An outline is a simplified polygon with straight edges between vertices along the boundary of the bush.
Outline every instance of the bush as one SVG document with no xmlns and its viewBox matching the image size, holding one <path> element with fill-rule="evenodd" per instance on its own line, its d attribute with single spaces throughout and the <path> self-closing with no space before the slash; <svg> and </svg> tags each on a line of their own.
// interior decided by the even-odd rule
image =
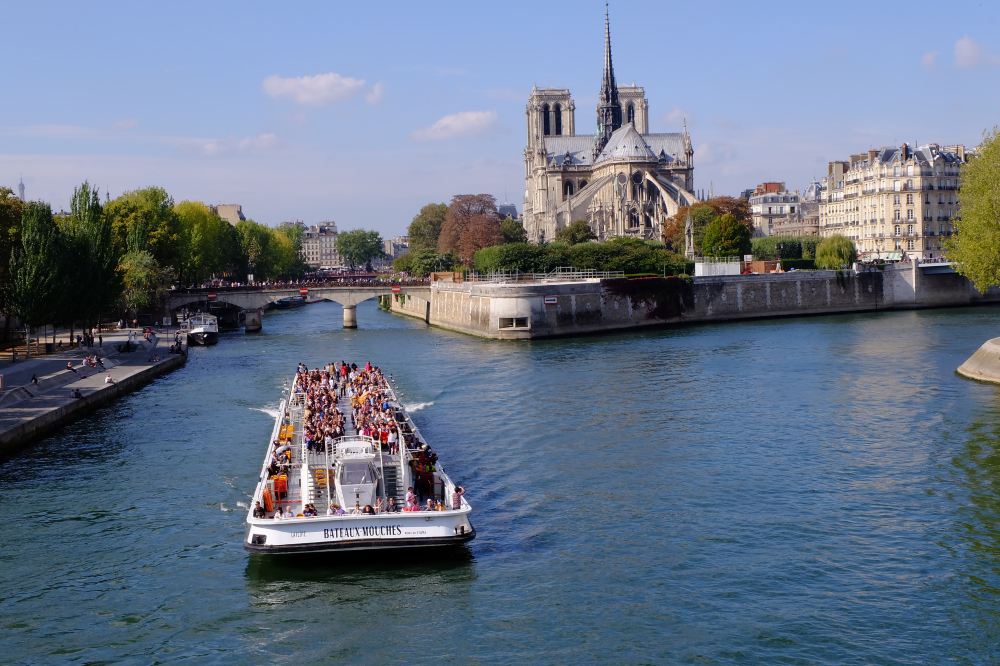
<svg viewBox="0 0 1000 666">
<path fill-rule="evenodd" d="M 727 213 L 711 221 L 705 228 L 701 243 L 702 254 L 707 257 L 741 257 L 751 251 L 751 233 L 750 228 L 740 222 L 731 214 Z"/>
<path fill-rule="evenodd" d="M 856 260 L 856 250 L 852 241 L 844 236 L 835 235 L 824 239 L 817 245 L 815 263 L 818 268 L 833 269 L 840 269 L 850 265 Z"/>
<path fill-rule="evenodd" d="M 815 259 L 815 246 L 821 239 L 814 236 L 772 236 L 752 239 L 752 253 L 755 259 L 762 260 L 791 259 Z"/>
</svg>

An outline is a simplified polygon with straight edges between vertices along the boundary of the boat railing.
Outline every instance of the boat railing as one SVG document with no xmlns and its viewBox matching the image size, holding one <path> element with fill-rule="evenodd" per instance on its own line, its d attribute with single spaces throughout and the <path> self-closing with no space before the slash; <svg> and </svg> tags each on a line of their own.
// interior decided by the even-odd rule
<svg viewBox="0 0 1000 666">
<path fill-rule="evenodd" d="M 284 419 L 286 413 L 287 401 L 283 399 L 279 405 L 278 411 L 279 415 L 275 420 L 262 466 L 257 486 L 248 511 L 248 519 L 252 517 L 254 508 L 257 502 L 261 502 L 263 507 L 263 493 L 267 486 L 268 471 L 275 449 L 275 443 L 279 438 Z"/>
</svg>

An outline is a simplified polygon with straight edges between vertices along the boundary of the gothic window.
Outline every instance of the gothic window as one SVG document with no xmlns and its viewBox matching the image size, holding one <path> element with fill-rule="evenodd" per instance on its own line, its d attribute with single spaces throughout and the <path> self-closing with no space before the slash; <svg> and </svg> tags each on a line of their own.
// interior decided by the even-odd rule
<svg viewBox="0 0 1000 666">
<path fill-rule="evenodd" d="M 635 120 L 635 111 L 634 104 L 629 103 L 627 109 L 627 122 L 634 124 Z"/>
<path fill-rule="evenodd" d="M 587 180 L 581 180 L 579 183 L 578 187 L 578 191 L 583 189 L 587 184 Z"/>
<path fill-rule="evenodd" d="M 562 112 L 561 105 L 557 103 L 553 106 L 554 115 L 555 135 L 562 135 Z"/>
<path fill-rule="evenodd" d="M 541 111 L 543 119 L 543 135 L 547 136 L 551 134 L 550 117 L 550 108 L 548 104 L 543 104 Z"/>
<path fill-rule="evenodd" d="M 638 211 L 634 209 L 630 209 L 628 215 L 628 221 L 630 227 L 639 227 L 639 218 Z"/>
<path fill-rule="evenodd" d="M 563 189 L 564 199 L 568 196 L 574 195 L 574 185 L 570 180 L 564 183 Z"/>
</svg>

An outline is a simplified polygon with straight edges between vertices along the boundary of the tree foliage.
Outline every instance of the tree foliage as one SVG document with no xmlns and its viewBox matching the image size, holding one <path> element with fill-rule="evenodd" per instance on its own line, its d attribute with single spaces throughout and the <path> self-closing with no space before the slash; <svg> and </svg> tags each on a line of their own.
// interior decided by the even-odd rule
<svg viewBox="0 0 1000 666">
<path fill-rule="evenodd" d="M 485 194 L 467 195 L 454 196 L 448 207 L 438 240 L 438 253 L 455 252 L 465 264 L 471 263 L 474 253 L 485 246 L 499 244 L 501 238 L 495 197 Z"/>
<path fill-rule="evenodd" d="M 1000 283 L 1000 184 L 1000 128 L 996 128 L 987 133 L 974 158 L 961 167 L 959 199 L 961 216 L 955 222 L 955 234 L 946 245 L 947 257 L 955 262 L 958 272 L 968 278 L 978 290 L 983 291 Z"/>
<path fill-rule="evenodd" d="M 556 233 L 556 240 L 572 245 L 588 242 L 597 239 L 587 220 L 578 220 L 571 223 Z"/>
<path fill-rule="evenodd" d="M 7 290 L 1 287 L 11 280 L 10 263 L 12 252 L 19 241 L 19 232 L 25 204 L 14 193 L 10 188 L 0 186 L 0 311 L 5 311 Z"/>
<path fill-rule="evenodd" d="M 627 274 L 646 273 L 660 273 L 677 274 L 685 271 L 685 262 L 683 258 L 667 249 L 660 243 L 629 238 L 618 238 L 603 242 L 587 242 L 571 245 L 561 242 L 555 242 L 542 246 L 527 244 L 511 244 L 485 248 L 476 253 L 473 265 L 478 272 L 510 271 L 529 272 L 548 272 L 559 267 L 571 267 L 583 270 L 608 271 L 622 271 Z"/>
<path fill-rule="evenodd" d="M 841 269 L 851 265 L 856 259 L 857 255 L 855 247 L 851 240 L 841 235 L 835 235 L 823 239 L 816 248 L 815 264 L 818 269 Z"/>
<path fill-rule="evenodd" d="M 422 207 L 408 226 L 409 251 L 430 250 L 436 250 L 438 246 L 438 240 L 448 207 L 446 203 L 430 203 Z"/>
<path fill-rule="evenodd" d="M 502 242 L 507 244 L 518 243 L 527 243 L 527 233 L 520 221 L 510 217 L 507 217 L 500 221 L 500 233 L 502 238 Z"/>
<path fill-rule="evenodd" d="M 724 257 L 741 256 L 750 253 L 751 248 L 751 232 L 748 226 L 738 221 L 732 213 L 725 213 L 714 219 L 705 227 L 701 243 L 701 255 L 712 257 Z"/>
<path fill-rule="evenodd" d="M 121 292 L 121 283 L 118 268 L 119 255 L 115 250 L 111 223 L 104 215 L 97 190 L 85 182 L 75 189 L 72 199 L 70 215 L 64 220 L 67 243 L 67 254 L 73 273 L 70 283 L 74 288 L 66 292 L 63 307 L 67 321 L 82 321 L 87 328 L 93 326 L 102 314 L 111 312 Z"/>
<path fill-rule="evenodd" d="M 64 264 L 60 233 L 54 221 L 49 204 L 33 202 L 23 207 L 18 242 L 12 250 L 10 261 L 11 278 L 6 289 L 10 311 L 27 325 L 33 326 L 51 322 L 56 318 L 60 293 L 64 283 L 61 268 Z"/>
<path fill-rule="evenodd" d="M 123 288 L 121 297 L 124 308 L 128 311 L 135 313 L 152 305 L 156 302 L 157 297 L 165 291 L 165 286 L 169 283 L 171 274 L 169 270 L 161 267 L 151 252 L 143 250 L 134 250 L 126 253 L 120 260 L 118 269 L 122 277 Z"/>
<path fill-rule="evenodd" d="M 676 214 L 667 220 L 663 226 L 663 242 L 668 249 L 678 253 L 685 253 L 685 227 L 687 216 L 691 216 L 696 253 L 709 256 L 702 248 L 702 240 L 704 231 L 710 222 L 726 214 L 732 215 L 736 220 L 750 229 L 753 224 L 748 200 L 725 196 L 719 196 L 688 206 L 681 206 Z"/>
<path fill-rule="evenodd" d="M 394 270 L 407 273 L 415 277 L 424 277 L 432 272 L 456 270 L 461 264 L 456 255 L 449 253 L 440 254 L 433 249 L 423 248 L 415 251 L 411 249 L 393 262 Z"/>
<path fill-rule="evenodd" d="M 359 229 L 343 232 L 338 235 L 337 246 L 340 258 L 352 268 L 362 266 L 371 271 L 371 261 L 384 255 L 384 244 L 379 232 Z"/>
<path fill-rule="evenodd" d="M 161 266 L 179 269 L 182 257 L 182 228 L 174 207 L 174 201 L 164 188 L 149 187 L 128 192 L 108 202 L 103 212 L 111 224 L 114 241 L 114 250 L 119 257 L 128 252 L 148 251 Z"/>
<path fill-rule="evenodd" d="M 181 283 L 200 282 L 214 275 L 230 274 L 243 264 L 238 233 L 235 228 L 216 214 L 211 208 L 200 202 L 185 201 L 174 205 L 174 211 L 180 226 L 181 248 L 178 273 Z"/>
<path fill-rule="evenodd" d="M 752 238 L 751 242 L 752 246 L 751 251 L 755 259 L 766 260 L 789 259 L 815 259 L 815 248 L 821 239 L 816 236 L 794 236 L 780 235 L 774 236 Z"/>
</svg>

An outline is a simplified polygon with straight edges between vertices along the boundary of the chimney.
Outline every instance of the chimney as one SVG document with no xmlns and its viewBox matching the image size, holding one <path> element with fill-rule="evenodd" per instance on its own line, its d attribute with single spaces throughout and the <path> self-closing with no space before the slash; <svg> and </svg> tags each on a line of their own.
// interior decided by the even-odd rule
<svg viewBox="0 0 1000 666">
<path fill-rule="evenodd" d="M 908 144 L 904 142 L 901 146 L 900 151 L 902 161 L 905 161 L 909 159 L 910 155 Z"/>
<path fill-rule="evenodd" d="M 878 153 L 879 152 L 875 149 L 869 149 L 867 154 L 868 158 L 869 164 L 874 164 L 875 159 Z"/>
</svg>

